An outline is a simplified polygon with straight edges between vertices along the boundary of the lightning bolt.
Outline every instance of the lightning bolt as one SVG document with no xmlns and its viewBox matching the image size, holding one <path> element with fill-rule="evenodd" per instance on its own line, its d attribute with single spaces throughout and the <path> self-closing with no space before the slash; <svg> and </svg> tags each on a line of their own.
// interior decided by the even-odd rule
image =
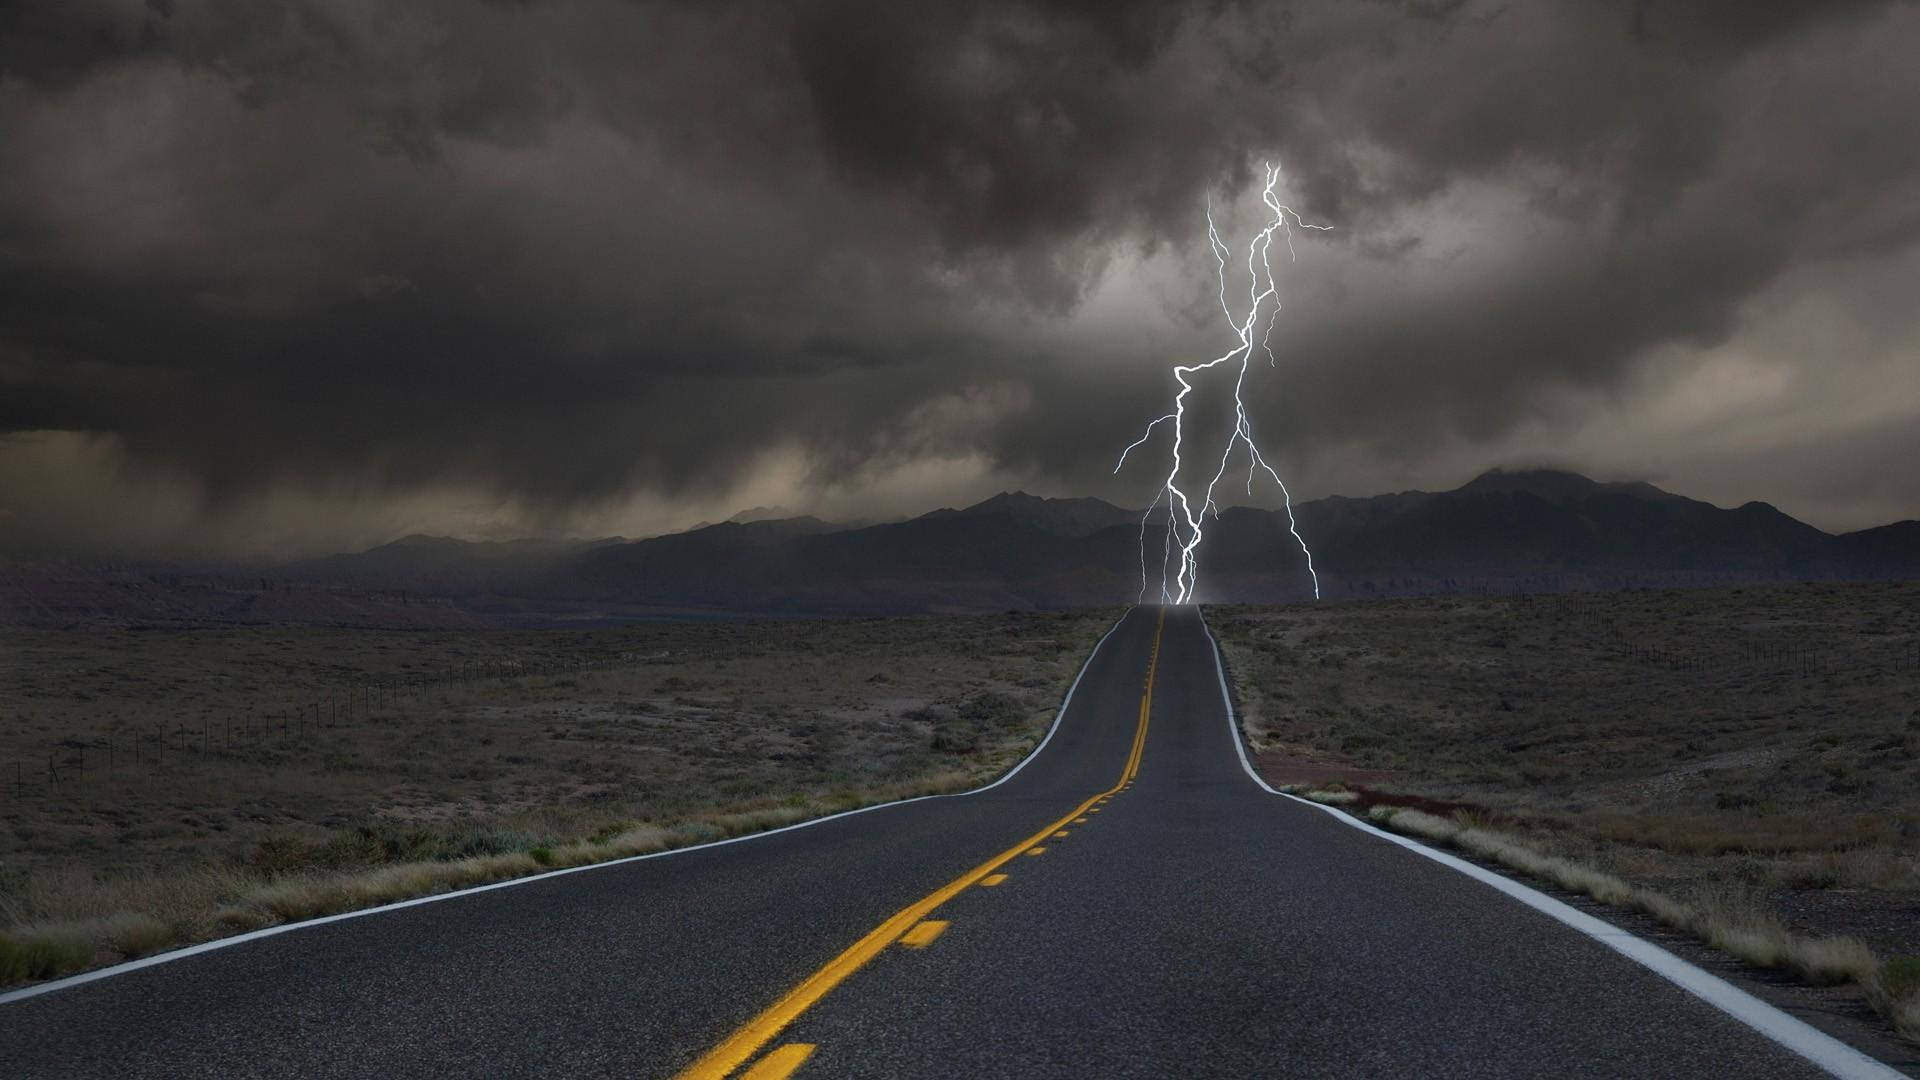
<svg viewBox="0 0 1920 1080">
<path fill-rule="evenodd" d="M 1276 234 L 1284 241 L 1290 259 L 1297 258 L 1291 237 L 1294 227 L 1330 231 L 1332 226 L 1307 224 L 1275 194 L 1281 169 L 1266 163 L 1262 200 L 1272 217 L 1247 245 L 1248 305 L 1244 317 L 1236 315 L 1228 300 L 1227 267 L 1231 250 L 1220 237 L 1209 202 L 1206 215 L 1209 246 L 1217 265 L 1220 307 L 1239 344 L 1207 362 L 1173 365 L 1172 376 L 1178 385 L 1171 412 L 1150 421 L 1140 437 L 1122 451 L 1113 473 L 1118 473 L 1132 451 L 1149 442 L 1160 425 L 1172 422 L 1171 464 L 1159 491 L 1141 519 L 1141 601 L 1147 592 L 1146 532 L 1162 500 L 1167 507 L 1160 595 L 1162 603 L 1192 603 L 1198 580 L 1198 553 L 1205 536 L 1204 524 L 1209 510 L 1217 521 L 1221 510 L 1214 496 L 1237 449 L 1244 446 L 1247 458 L 1246 494 L 1252 494 L 1256 473 L 1265 472 L 1281 490 L 1291 533 L 1304 555 L 1316 600 L 1321 594 L 1311 551 L 1297 528 L 1288 488 L 1257 446 L 1243 398 L 1246 378 L 1256 346 L 1266 353 L 1271 368 L 1277 364 L 1268 342 L 1281 305 L 1269 256 Z M 1196 498 L 1181 487 L 1187 399 L 1194 387 L 1188 376 L 1223 366 L 1234 367 L 1234 427 L 1222 450 L 1215 474 Z M 1254 338 L 1265 313 L 1266 331 Z"/>
</svg>

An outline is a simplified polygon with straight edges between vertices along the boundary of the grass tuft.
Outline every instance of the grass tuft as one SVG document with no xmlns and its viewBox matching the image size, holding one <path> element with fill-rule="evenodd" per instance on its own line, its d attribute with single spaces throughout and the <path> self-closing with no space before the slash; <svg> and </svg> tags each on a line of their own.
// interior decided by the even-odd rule
<svg viewBox="0 0 1920 1080">
<path fill-rule="evenodd" d="M 1913 1041 L 1920 1042 L 1920 995 L 1910 995 L 1906 1000 L 1892 1003 L 1890 1017 L 1897 1031 L 1903 1036 Z"/>
<path fill-rule="evenodd" d="M 160 951 L 178 943 L 181 936 L 176 927 L 149 914 L 136 912 L 121 912 L 102 921 L 101 936 L 109 948 L 127 958 L 136 958 Z"/>
<path fill-rule="evenodd" d="M 1454 821 L 1413 809 L 1389 807 L 1376 807 L 1376 820 L 1397 830 L 1421 837 L 1441 842 L 1451 842 L 1462 830 L 1460 825 Z"/>
<path fill-rule="evenodd" d="M 93 960 L 95 949 L 90 940 L 70 932 L 63 933 L 48 929 L 0 934 L 0 983 L 53 978 L 82 969 Z"/>
<path fill-rule="evenodd" d="M 1902 956 L 1886 960 L 1866 986 L 1868 998 L 1875 1008 L 1889 1019 L 1902 1036 L 1920 1043 L 1920 957 Z"/>
</svg>

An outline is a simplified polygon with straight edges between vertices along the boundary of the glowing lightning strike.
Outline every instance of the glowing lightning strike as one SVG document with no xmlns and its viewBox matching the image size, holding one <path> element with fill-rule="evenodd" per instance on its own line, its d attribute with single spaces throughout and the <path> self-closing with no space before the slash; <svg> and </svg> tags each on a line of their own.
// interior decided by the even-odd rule
<svg viewBox="0 0 1920 1080">
<path fill-rule="evenodd" d="M 1316 600 L 1321 595 L 1310 549 L 1300 534 L 1292 510 L 1290 492 L 1256 445 L 1242 394 L 1255 343 L 1254 333 L 1269 299 L 1275 316 L 1281 307 L 1269 257 L 1274 235 L 1279 232 L 1293 258 L 1292 227 L 1330 231 L 1332 226 L 1306 224 L 1293 209 L 1279 202 L 1274 190 L 1281 172 L 1277 166 L 1266 164 L 1262 201 L 1272 213 L 1272 220 L 1248 243 L 1249 305 L 1244 318 L 1236 317 L 1227 299 L 1227 264 L 1230 250 L 1218 235 L 1209 204 L 1207 216 L 1209 246 L 1217 261 L 1220 307 L 1238 339 L 1237 347 L 1209 361 L 1171 368 L 1178 386 L 1172 412 L 1150 422 L 1139 438 L 1122 451 L 1114 471 L 1117 475 L 1130 453 L 1151 439 L 1156 426 L 1172 421 L 1172 467 L 1141 521 L 1141 599 L 1145 597 L 1147 582 L 1145 535 L 1151 519 L 1164 498 L 1168 507 L 1161 585 L 1161 602 L 1181 604 L 1193 602 L 1198 574 L 1197 554 L 1204 536 L 1204 523 L 1209 509 L 1217 520 L 1221 511 L 1213 496 L 1237 447 L 1244 444 L 1248 459 L 1247 492 L 1250 496 L 1256 471 L 1265 471 L 1281 489 L 1291 532 L 1305 556 Z M 1219 466 L 1196 504 L 1179 485 L 1185 436 L 1186 398 L 1193 388 L 1187 376 L 1237 361 L 1234 385 L 1234 428 L 1221 455 Z M 1268 342 L 1274 320 L 1271 316 L 1258 344 L 1274 366 L 1274 357 Z M 1167 572 L 1177 545 L 1179 561 L 1170 583 Z"/>
</svg>

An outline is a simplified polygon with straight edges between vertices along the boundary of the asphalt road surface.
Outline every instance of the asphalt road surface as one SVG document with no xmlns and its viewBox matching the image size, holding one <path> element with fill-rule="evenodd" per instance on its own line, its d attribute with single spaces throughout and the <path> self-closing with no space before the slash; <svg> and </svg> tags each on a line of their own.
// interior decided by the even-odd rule
<svg viewBox="0 0 1920 1080">
<path fill-rule="evenodd" d="M 1136 608 L 1097 649 L 1049 742 L 1009 779 L 985 791 L 878 808 L 772 834 L 312 926 L 0 1005 L 0 1073 L 9 1076 L 321 1076 L 1182 1077 L 1814 1077 L 1826 1072 L 1645 967 L 1476 880 L 1260 787 L 1243 767 L 1229 726 L 1211 641 L 1193 610 Z"/>
</svg>

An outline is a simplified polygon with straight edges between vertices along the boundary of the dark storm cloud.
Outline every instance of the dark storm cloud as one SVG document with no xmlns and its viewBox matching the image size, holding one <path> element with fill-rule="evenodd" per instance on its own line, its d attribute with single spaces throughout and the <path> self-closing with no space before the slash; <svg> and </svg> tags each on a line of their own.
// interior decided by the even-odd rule
<svg viewBox="0 0 1920 1080">
<path fill-rule="evenodd" d="M 824 481 L 932 443 L 1070 488 L 1093 482 L 1163 393 L 1164 357 L 1215 344 L 1205 280 L 1173 304 L 1175 341 L 1142 341 L 1073 320 L 1105 272 L 1154 253 L 1191 252 L 1204 199 L 1242 194 L 1263 155 L 1281 159 L 1303 214 L 1340 225 L 1320 264 L 1327 303 L 1282 331 L 1298 374 L 1264 406 L 1284 437 L 1343 440 L 1401 459 L 1449 439 L 1494 440 L 1540 412 L 1549 391 L 1614 387 L 1652 346 L 1723 340 L 1750 298 L 1794 265 L 1909 247 L 1917 224 L 1913 78 L 1895 59 L 1919 43 L 1905 4 L 956 3 L 945 4 L 348 3 L 323 0 L 59 0 L 0 13 L 0 432 L 83 431 L 118 436 L 130 463 L 184 470 L 224 504 L 292 483 L 400 491 L 463 484 L 554 509 L 639 490 L 677 497 L 725 483 L 773 450 L 802 454 Z M 1488 235 L 1511 254 L 1495 262 L 1436 255 L 1452 195 L 1479 190 L 1546 239 Z M 1083 355 L 1105 352 L 1114 365 L 1090 386 Z"/>
</svg>

